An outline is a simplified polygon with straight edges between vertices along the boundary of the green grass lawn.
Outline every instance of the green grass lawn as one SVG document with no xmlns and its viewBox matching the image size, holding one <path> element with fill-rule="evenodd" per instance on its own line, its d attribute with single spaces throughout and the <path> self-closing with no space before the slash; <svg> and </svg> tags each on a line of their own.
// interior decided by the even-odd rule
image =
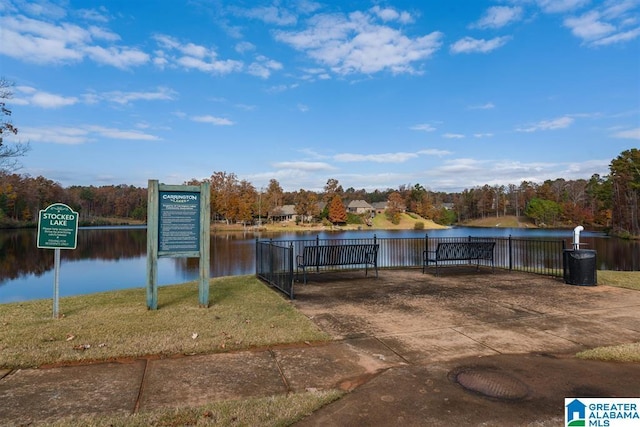
<svg viewBox="0 0 640 427">
<path fill-rule="evenodd" d="M 103 360 L 122 357 L 139 357 L 149 355 L 195 354 L 230 351 L 278 344 L 323 341 L 331 339 L 294 308 L 289 301 L 252 276 L 237 276 L 210 280 L 210 308 L 199 308 L 197 282 L 158 287 L 158 310 L 147 310 L 145 289 L 140 288 L 63 298 L 59 301 L 62 318 L 52 319 L 52 300 L 40 300 L 0 305 L 0 368 L 22 368 L 61 363 Z"/>
</svg>

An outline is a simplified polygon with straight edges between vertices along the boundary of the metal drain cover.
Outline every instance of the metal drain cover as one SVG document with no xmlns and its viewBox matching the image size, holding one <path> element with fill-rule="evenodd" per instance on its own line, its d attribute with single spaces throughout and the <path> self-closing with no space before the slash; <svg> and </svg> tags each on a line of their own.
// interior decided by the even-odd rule
<svg viewBox="0 0 640 427">
<path fill-rule="evenodd" d="M 521 381 L 505 373 L 493 369 L 483 368 L 468 368 L 458 372 L 455 376 L 455 381 L 468 390 L 493 398 L 508 400 L 519 400 L 525 398 L 529 392 L 528 387 Z"/>
</svg>

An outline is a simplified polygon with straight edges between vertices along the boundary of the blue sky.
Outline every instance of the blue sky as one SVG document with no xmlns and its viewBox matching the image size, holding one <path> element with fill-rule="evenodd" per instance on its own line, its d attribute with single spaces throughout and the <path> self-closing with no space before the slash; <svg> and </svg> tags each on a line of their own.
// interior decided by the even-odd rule
<svg viewBox="0 0 640 427">
<path fill-rule="evenodd" d="M 434 191 L 456 191 L 486 184 L 495 185 L 560 178 L 575 179 L 608 174 L 608 164 L 624 150 L 640 146 L 640 0 L 568 0 L 294 1 L 148 0 L 126 1 L 39 1 L 3 0 L 0 4 L 0 75 L 16 84 L 8 104 L 20 135 L 14 141 L 29 142 L 31 148 L 17 173 L 47 177 L 64 186 L 126 184 L 144 187 L 151 178 L 170 185 L 209 177 L 215 170 L 232 173 L 259 189 L 275 178 L 285 190 L 321 190 L 329 178 L 337 179 L 344 188 L 372 190 L 419 184 Z"/>
</svg>

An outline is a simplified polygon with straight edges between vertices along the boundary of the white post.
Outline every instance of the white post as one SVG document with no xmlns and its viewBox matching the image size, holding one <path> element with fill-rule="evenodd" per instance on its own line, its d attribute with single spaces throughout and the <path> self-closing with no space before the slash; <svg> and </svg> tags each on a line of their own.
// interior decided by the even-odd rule
<svg viewBox="0 0 640 427">
<path fill-rule="evenodd" d="M 580 242 L 580 232 L 584 230 L 584 226 L 578 226 L 574 228 L 573 248 L 575 250 L 579 250 Z"/>
</svg>

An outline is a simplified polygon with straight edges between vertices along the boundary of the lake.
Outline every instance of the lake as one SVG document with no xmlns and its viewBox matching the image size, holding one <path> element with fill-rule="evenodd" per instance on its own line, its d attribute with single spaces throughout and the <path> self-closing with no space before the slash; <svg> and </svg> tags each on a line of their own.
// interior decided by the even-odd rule
<svg viewBox="0 0 640 427">
<path fill-rule="evenodd" d="M 61 262 L 59 281 L 61 297 L 120 289 L 146 286 L 146 227 L 95 227 L 79 228 L 76 250 L 61 250 Z M 319 238 L 364 238 L 376 236 L 382 238 L 433 237 L 462 237 L 466 236 L 487 237 L 520 237 L 546 239 L 564 239 L 570 249 L 573 236 L 573 230 L 558 230 L 456 227 L 442 230 L 360 231 L 346 231 L 259 233 L 254 232 L 216 233 L 211 234 L 211 247 L 210 276 L 215 277 L 255 274 L 255 239 L 293 240 Z M 52 298 L 54 278 L 54 250 L 36 248 L 37 230 L 33 229 L 0 230 L 0 303 Z M 597 269 L 640 271 L 640 242 L 611 238 L 601 233 L 585 231 L 581 233 L 581 248 L 597 250 Z M 159 258 L 158 263 L 158 286 L 198 280 L 198 259 L 180 258 Z"/>
</svg>

